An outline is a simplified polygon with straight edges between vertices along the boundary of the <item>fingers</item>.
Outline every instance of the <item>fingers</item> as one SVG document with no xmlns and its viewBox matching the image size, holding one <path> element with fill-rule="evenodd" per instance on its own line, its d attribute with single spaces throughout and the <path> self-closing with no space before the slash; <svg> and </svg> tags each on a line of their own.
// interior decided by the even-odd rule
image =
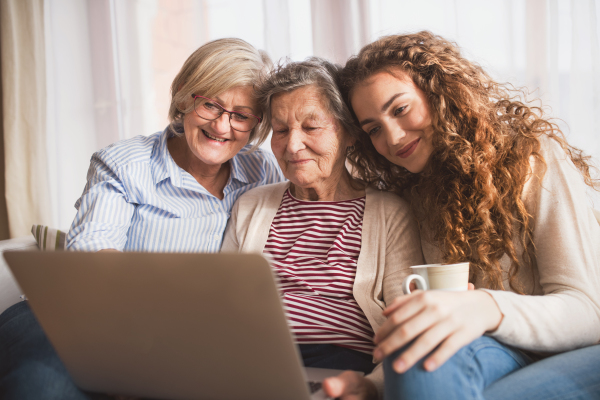
<svg viewBox="0 0 600 400">
<path fill-rule="evenodd" d="M 374 343 L 378 344 L 392 333 L 398 326 L 403 324 L 411 318 L 422 311 L 427 304 L 427 300 L 423 298 L 431 298 L 431 293 L 420 291 L 413 292 L 414 293 L 400 297 L 394 300 L 390 306 L 383 311 L 384 315 L 388 318 L 379 328 L 374 337 Z"/>
<path fill-rule="evenodd" d="M 407 311 L 412 314 L 407 317 L 403 312 L 411 305 L 409 304 L 404 308 L 392 314 L 377 333 L 377 347 L 374 351 L 374 358 L 381 360 L 397 350 L 403 347 L 421 335 L 423 335 L 436 324 L 440 324 L 446 318 L 447 312 L 444 308 L 437 303 L 430 304 L 428 300 L 424 300 L 420 308 L 414 307 L 415 312 Z M 429 349 L 423 356 L 433 349 L 439 342 Z M 383 328 L 384 332 L 381 332 Z"/>
<path fill-rule="evenodd" d="M 335 398 L 339 398 L 342 400 L 365 400 L 377 397 L 377 392 L 372 382 L 353 371 L 346 371 L 335 377 L 328 378 L 323 381 L 323 390 L 328 397 Z"/>
<path fill-rule="evenodd" d="M 475 288 L 474 284 L 469 282 L 468 285 L 468 290 L 475 290 Z"/>
<path fill-rule="evenodd" d="M 422 291 L 416 291 L 408 295 L 404 295 L 396 298 L 389 304 L 387 306 L 383 311 L 383 315 L 386 316 L 403 306 L 403 305 L 409 301 L 417 294 Z"/>
<path fill-rule="evenodd" d="M 335 398 L 340 397 L 344 391 L 345 388 L 348 383 L 342 378 L 338 377 L 331 377 L 324 380 L 322 384 L 323 390 L 328 397 Z"/>
<path fill-rule="evenodd" d="M 444 319 L 425 331 L 406 349 L 402 353 L 402 354 L 393 361 L 392 366 L 395 371 L 399 373 L 403 373 L 409 369 L 420 360 L 429 354 L 441 343 L 449 339 L 456 331 L 456 327 L 451 319 Z M 431 357 L 423 364 L 426 370 L 431 371 L 439 366 L 438 362 L 446 362 L 440 357 Z M 456 352 L 460 347 L 453 351 Z"/>
</svg>

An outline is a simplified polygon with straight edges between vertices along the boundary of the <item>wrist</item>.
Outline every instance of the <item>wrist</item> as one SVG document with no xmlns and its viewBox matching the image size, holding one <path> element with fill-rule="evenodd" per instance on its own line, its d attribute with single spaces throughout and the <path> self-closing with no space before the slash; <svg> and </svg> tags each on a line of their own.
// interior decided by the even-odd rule
<svg viewBox="0 0 600 400">
<path fill-rule="evenodd" d="M 485 321 L 485 332 L 490 333 L 496 331 L 499 327 L 502 321 L 504 316 L 501 311 L 493 296 L 488 292 L 484 290 L 476 290 L 479 294 L 482 302 L 483 312 L 486 316 Z"/>
</svg>

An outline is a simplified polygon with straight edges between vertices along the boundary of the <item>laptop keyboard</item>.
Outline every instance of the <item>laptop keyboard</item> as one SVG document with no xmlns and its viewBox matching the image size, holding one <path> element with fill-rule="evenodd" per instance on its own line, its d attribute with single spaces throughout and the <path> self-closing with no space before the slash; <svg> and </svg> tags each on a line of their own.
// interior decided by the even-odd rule
<svg viewBox="0 0 600 400">
<path fill-rule="evenodd" d="M 322 384 L 321 382 L 309 381 L 309 383 L 308 381 L 310 393 L 312 394 L 321 389 L 322 388 Z"/>
</svg>

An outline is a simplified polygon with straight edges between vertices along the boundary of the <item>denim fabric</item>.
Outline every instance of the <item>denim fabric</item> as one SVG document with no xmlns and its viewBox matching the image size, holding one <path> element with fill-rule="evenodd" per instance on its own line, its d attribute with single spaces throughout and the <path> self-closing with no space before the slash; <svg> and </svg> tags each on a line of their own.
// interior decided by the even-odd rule
<svg viewBox="0 0 600 400">
<path fill-rule="evenodd" d="M 385 385 L 385 400 L 414 399 L 431 399 L 544 400 L 585 400 L 600 399 L 600 345 L 593 346 L 564 353 L 535 362 L 522 352 L 500 343 L 490 337 L 482 337 L 464 347 L 436 371 L 426 372 L 423 368 L 423 360 L 404 374 L 398 374 L 393 371 L 391 364 L 403 349 L 384 360 Z"/>
<path fill-rule="evenodd" d="M 372 361 L 372 355 L 364 353 L 354 350 L 330 344 L 303 344 L 299 346 L 305 367 L 360 371 L 368 375 L 373 370 L 376 365 Z"/>
<path fill-rule="evenodd" d="M 21 302 L 12 306 L 0 315 L 0 399 L 8 400 L 92 400 L 109 398 L 107 396 L 85 393 L 75 385 L 34 316 L 26 302 Z"/>
<path fill-rule="evenodd" d="M 534 363 L 493 383 L 484 391 L 484 397 L 488 400 L 515 399 L 526 400 L 573 400 L 578 399 L 583 400 L 600 399 L 600 345 L 588 347 L 556 355 Z"/>
<path fill-rule="evenodd" d="M 483 336 L 460 350 L 449 360 L 436 370 L 432 372 L 428 372 L 423 369 L 423 359 L 403 374 L 397 374 L 392 368 L 392 363 L 404 349 L 399 350 L 384 360 L 385 386 L 385 400 L 414 399 L 438 399 L 455 400 L 484 399 L 483 393 L 485 388 L 504 376 L 526 366 L 531 363 L 531 359 L 521 352 L 504 345 L 491 338 Z"/>
</svg>

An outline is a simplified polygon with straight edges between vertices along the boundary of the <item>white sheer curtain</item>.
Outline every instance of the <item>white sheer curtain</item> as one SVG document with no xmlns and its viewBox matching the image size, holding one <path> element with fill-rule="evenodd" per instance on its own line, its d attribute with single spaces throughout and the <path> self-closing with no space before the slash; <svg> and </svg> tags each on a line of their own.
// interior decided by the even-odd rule
<svg viewBox="0 0 600 400">
<path fill-rule="evenodd" d="M 316 55 L 342 63 L 363 45 L 383 35 L 427 29 L 457 42 L 468 57 L 480 62 L 497 80 L 527 87 L 532 91 L 531 98 L 540 98 L 549 114 L 558 118 L 570 141 L 600 159 L 600 55 L 598 26 L 599 0 L 501 0 L 493 2 L 474 0 L 423 0 L 419 2 L 392 0 L 90 0 L 45 0 L 48 101 L 48 167 L 52 192 L 52 217 L 57 227 L 68 228 L 74 215 L 73 205 L 83 189 L 90 156 L 96 150 L 116 140 L 153 133 L 166 127 L 170 83 L 189 54 L 206 41 L 222 37 L 239 37 L 268 52 L 275 61 L 285 57 L 297 60 Z M 600 207 L 600 196 L 595 195 L 596 207 Z"/>
</svg>

